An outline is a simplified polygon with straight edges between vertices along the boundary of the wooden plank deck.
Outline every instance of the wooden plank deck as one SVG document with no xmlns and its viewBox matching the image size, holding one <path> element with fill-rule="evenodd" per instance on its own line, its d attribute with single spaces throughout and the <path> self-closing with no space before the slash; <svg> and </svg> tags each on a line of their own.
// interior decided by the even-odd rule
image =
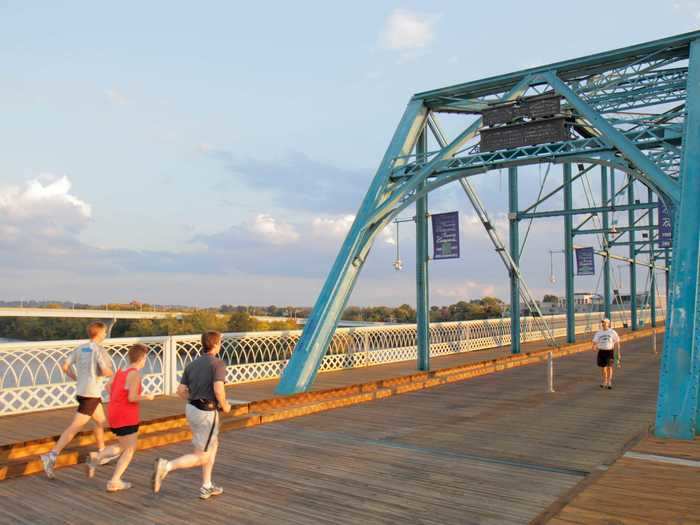
<svg viewBox="0 0 700 525">
<path fill-rule="evenodd" d="M 607 471 L 573 498 L 554 518 L 546 523 L 550 525 L 568 525 L 581 524 L 604 525 L 610 524 L 629 525 L 687 525 L 700 524 L 700 438 L 690 441 L 665 441 L 649 437 L 642 441 L 630 451 L 642 457 L 622 457 Z M 691 462 L 685 465 L 666 462 L 678 459 L 686 461 L 691 458 Z"/>
<path fill-rule="evenodd" d="M 0 417 L 0 446 L 59 435 L 71 420 L 75 412 L 74 407 L 26 414 Z M 317 377 L 311 391 L 317 391 L 373 381 L 391 377 L 407 376 L 416 372 L 414 360 L 383 365 L 321 373 Z M 431 368 L 436 370 L 510 355 L 510 346 L 500 348 L 470 352 L 431 358 Z M 277 380 L 272 380 L 243 384 L 227 387 L 227 394 L 229 398 L 248 401 L 254 401 L 273 398 Z M 142 403 L 142 419 L 147 420 L 183 414 L 182 400 L 174 396 L 160 396 L 155 400 Z M 544 342 L 522 344 L 522 352 L 528 352 L 545 348 Z M 624 329 L 618 331 L 622 334 L 629 332 Z M 585 340 L 583 335 L 579 335 L 579 340 Z M 564 340 L 558 340 L 559 344 L 564 344 Z"/>
<path fill-rule="evenodd" d="M 648 339 L 627 343 L 623 368 L 619 371 L 614 391 L 601 390 L 592 352 L 574 355 L 555 361 L 555 394 L 544 394 L 544 366 L 534 365 L 341 409 L 223 434 L 215 476 L 227 493 L 209 502 L 197 501 L 198 471 L 176 472 L 167 478 L 160 496 L 151 495 L 147 484 L 153 460 L 159 456 L 171 457 L 189 450 L 187 443 L 139 452 L 126 477 L 136 484 L 128 493 L 113 495 L 102 492 L 111 467 L 102 468 L 95 480 L 85 480 L 82 467 L 61 469 L 53 482 L 37 475 L 0 482 L 0 523 L 244 523 L 327 523 L 522 524 L 536 518 L 593 471 L 616 460 L 627 444 L 646 431 L 653 418 L 659 358 L 651 355 Z"/>
</svg>

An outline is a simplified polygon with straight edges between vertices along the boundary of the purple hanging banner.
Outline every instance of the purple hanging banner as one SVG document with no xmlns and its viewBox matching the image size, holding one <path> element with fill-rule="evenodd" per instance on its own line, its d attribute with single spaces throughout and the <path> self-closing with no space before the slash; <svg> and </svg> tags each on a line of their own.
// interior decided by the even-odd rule
<svg viewBox="0 0 700 525">
<path fill-rule="evenodd" d="M 451 212 L 431 215 L 432 223 L 433 245 L 433 260 L 460 258 L 459 225 L 459 217 L 458 212 Z"/>
<path fill-rule="evenodd" d="M 594 251 L 592 247 L 584 247 L 582 248 L 575 248 L 575 252 L 577 268 L 577 275 L 582 276 L 595 275 Z"/>
<path fill-rule="evenodd" d="M 672 218 L 668 208 L 660 200 L 658 203 L 658 222 L 659 226 L 658 239 L 658 245 L 662 248 L 669 248 L 672 246 L 673 228 Z"/>
</svg>

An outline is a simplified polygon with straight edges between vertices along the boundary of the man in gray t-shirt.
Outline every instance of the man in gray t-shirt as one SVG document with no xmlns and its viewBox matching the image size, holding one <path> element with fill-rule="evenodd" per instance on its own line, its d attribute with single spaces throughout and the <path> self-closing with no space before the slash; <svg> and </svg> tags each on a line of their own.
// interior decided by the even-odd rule
<svg viewBox="0 0 700 525">
<path fill-rule="evenodd" d="M 79 431 L 92 419 L 95 423 L 94 433 L 98 451 L 104 450 L 104 428 L 106 421 L 104 410 L 101 403 L 101 394 L 103 386 L 99 378 L 113 376 L 113 367 L 110 357 L 101 345 L 107 335 L 107 329 L 105 324 L 101 322 L 93 322 L 88 327 L 89 342 L 80 346 L 71 352 L 62 364 L 62 370 L 71 379 L 77 382 L 76 389 L 78 408 L 71 424 L 66 428 L 53 448 L 49 453 L 41 455 L 42 465 L 49 479 L 54 477 L 54 468 L 57 457 Z M 106 458 L 105 463 L 115 458 Z"/>
<path fill-rule="evenodd" d="M 221 347 L 222 333 L 212 331 L 202 334 L 202 355 L 198 357 L 185 368 L 177 393 L 183 399 L 187 400 L 185 414 L 191 430 L 194 452 L 169 461 L 161 457 L 155 463 L 152 481 L 154 492 L 159 492 L 164 479 L 172 471 L 200 466 L 202 470 L 202 485 L 199 491 L 199 498 L 205 499 L 222 494 L 224 489 L 212 483 L 212 472 L 218 447 L 219 419 L 217 409 L 227 414 L 231 408 L 227 400 L 225 391 L 226 367 L 224 362 L 217 357 Z"/>
<path fill-rule="evenodd" d="M 221 359 L 213 355 L 207 353 L 198 357 L 188 365 L 185 369 L 180 383 L 188 388 L 188 401 L 195 400 L 202 400 L 216 402 L 216 398 L 214 390 L 214 383 L 218 381 L 225 382 L 226 376 L 226 365 Z"/>
</svg>

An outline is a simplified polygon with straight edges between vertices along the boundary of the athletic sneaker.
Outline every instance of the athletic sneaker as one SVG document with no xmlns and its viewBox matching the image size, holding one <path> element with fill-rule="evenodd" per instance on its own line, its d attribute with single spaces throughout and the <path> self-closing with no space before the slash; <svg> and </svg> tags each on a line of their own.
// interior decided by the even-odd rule
<svg viewBox="0 0 700 525">
<path fill-rule="evenodd" d="M 56 455 L 50 452 L 40 456 L 42 463 L 43 468 L 46 474 L 49 479 L 54 479 L 54 469 L 56 461 Z"/>
<path fill-rule="evenodd" d="M 103 458 L 99 461 L 99 465 L 102 466 L 107 464 L 116 459 L 120 457 L 121 453 L 121 452 L 117 454 Z"/>
<path fill-rule="evenodd" d="M 162 458 L 158 458 L 154 464 L 154 469 L 152 477 L 152 486 L 154 493 L 158 493 L 160 490 L 162 482 L 168 474 L 167 467 L 168 461 Z"/>
<path fill-rule="evenodd" d="M 213 496 L 217 496 L 223 494 L 223 488 L 212 484 L 209 488 L 202 486 L 200 489 L 199 495 L 200 499 L 207 499 Z"/>
<path fill-rule="evenodd" d="M 609 384 L 608 386 L 607 384 L 607 389 L 609 390 L 613 390 L 611 389 L 613 388 L 611 384 Z"/>
<path fill-rule="evenodd" d="M 86 469 L 86 473 L 89 478 L 93 478 L 95 474 L 96 468 L 99 464 L 98 459 L 97 461 L 98 456 L 98 452 L 90 452 L 85 462 Z"/>
<path fill-rule="evenodd" d="M 132 483 L 128 482 L 121 481 L 114 483 L 110 481 L 107 485 L 106 490 L 108 492 L 116 492 L 130 489 L 132 487 Z"/>
</svg>

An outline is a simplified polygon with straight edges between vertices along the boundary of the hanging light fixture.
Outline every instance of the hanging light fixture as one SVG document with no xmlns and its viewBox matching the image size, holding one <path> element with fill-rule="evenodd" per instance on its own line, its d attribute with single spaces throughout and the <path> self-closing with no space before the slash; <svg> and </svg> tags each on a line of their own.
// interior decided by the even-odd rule
<svg viewBox="0 0 700 525">
<path fill-rule="evenodd" d="M 395 239 L 396 251 L 396 257 L 393 263 L 393 266 L 396 271 L 401 271 L 403 267 L 403 264 L 400 258 L 399 241 L 399 220 L 395 221 L 396 227 Z"/>
</svg>

